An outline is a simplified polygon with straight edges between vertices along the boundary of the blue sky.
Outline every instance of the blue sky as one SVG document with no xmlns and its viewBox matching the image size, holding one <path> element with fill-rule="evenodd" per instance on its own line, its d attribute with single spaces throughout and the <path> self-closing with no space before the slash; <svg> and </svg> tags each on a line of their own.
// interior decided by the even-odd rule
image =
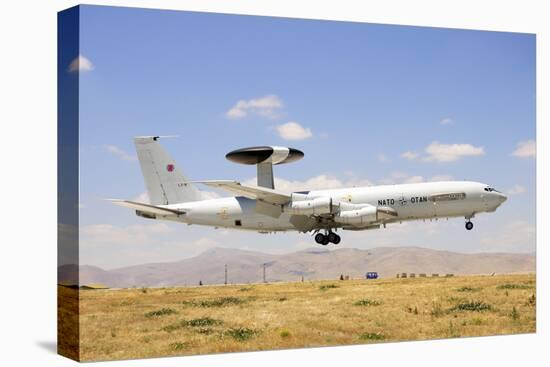
<svg viewBox="0 0 550 367">
<path fill-rule="evenodd" d="M 377 232 L 342 233 L 342 246 L 363 248 L 413 245 L 464 252 L 498 251 L 527 252 L 535 251 L 535 35 L 525 34 L 460 30 L 231 15 L 87 6 L 81 7 L 80 62 L 66 69 L 67 74 L 79 73 L 80 83 L 81 262 L 108 268 L 151 261 L 170 261 L 195 255 L 211 247 L 226 246 L 273 252 L 286 252 L 315 246 L 308 234 L 263 235 L 148 221 L 102 200 L 106 198 L 137 198 L 145 190 L 132 142 L 133 135 L 179 135 L 177 139 L 166 139 L 163 144 L 191 179 L 254 179 L 255 169 L 226 162 L 224 156 L 229 150 L 252 145 L 285 145 L 303 150 L 307 156 L 297 163 L 275 167 L 280 187 L 289 189 L 308 185 L 317 188 L 364 184 L 415 182 L 441 178 L 475 180 L 492 184 L 511 197 L 495 214 L 476 217 L 474 232 L 465 232 L 461 218 L 437 223 L 420 223 L 396 226 Z"/>
</svg>

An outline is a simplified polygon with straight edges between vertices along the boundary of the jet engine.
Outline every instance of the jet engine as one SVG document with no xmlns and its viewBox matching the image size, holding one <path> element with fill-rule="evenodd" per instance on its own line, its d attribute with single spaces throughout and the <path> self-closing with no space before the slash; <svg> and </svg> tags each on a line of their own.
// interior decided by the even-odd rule
<svg viewBox="0 0 550 367">
<path fill-rule="evenodd" d="M 359 209 L 340 211 L 334 218 L 335 222 L 345 224 L 356 225 L 364 225 L 378 221 L 377 208 L 374 206 L 367 206 Z"/>
<path fill-rule="evenodd" d="M 284 211 L 291 214 L 300 215 L 316 215 L 331 214 L 339 210 L 338 204 L 333 204 L 332 198 L 328 197 L 322 197 L 309 200 L 292 201 L 284 207 Z"/>
</svg>

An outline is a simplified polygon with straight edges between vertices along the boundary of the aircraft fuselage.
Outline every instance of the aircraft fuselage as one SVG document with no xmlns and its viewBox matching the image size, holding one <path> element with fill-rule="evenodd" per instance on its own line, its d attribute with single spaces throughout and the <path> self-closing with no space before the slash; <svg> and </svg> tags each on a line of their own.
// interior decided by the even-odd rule
<svg viewBox="0 0 550 367">
<path fill-rule="evenodd" d="M 368 204 L 373 206 L 393 209 L 397 215 L 363 227 L 338 224 L 331 221 L 329 217 L 314 221 L 301 221 L 295 217 L 301 217 L 284 211 L 280 216 L 276 217 L 258 213 L 256 209 L 256 200 L 243 197 L 228 197 L 169 205 L 164 207 L 184 211 L 185 215 L 175 216 L 157 216 L 157 219 L 169 220 L 192 224 L 266 232 L 297 230 L 303 232 L 311 230 L 329 228 L 339 228 L 360 230 L 373 228 L 377 225 L 404 221 L 456 217 L 464 217 L 468 220 L 479 213 L 493 212 L 506 200 L 506 196 L 483 183 L 462 181 L 438 182 L 345 188 L 329 190 L 316 190 L 294 193 L 301 200 L 311 200 L 315 198 L 330 197 L 335 203 Z"/>
</svg>

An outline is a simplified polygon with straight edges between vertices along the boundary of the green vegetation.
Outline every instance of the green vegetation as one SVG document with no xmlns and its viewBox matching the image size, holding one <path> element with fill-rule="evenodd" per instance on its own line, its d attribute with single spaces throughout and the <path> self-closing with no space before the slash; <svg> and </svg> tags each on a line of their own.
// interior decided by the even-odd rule
<svg viewBox="0 0 550 367">
<path fill-rule="evenodd" d="M 472 318 L 469 322 L 470 325 L 477 325 L 477 326 L 481 325 L 485 323 L 484 320 L 478 317 L 474 317 L 476 318 Z"/>
<path fill-rule="evenodd" d="M 514 320 L 518 320 L 520 317 L 519 313 L 516 308 L 515 306 L 514 306 L 510 314 L 510 317 Z"/>
<path fill-rule="evenodd" d="M 357 306 L 377 306 L 382 304 L 380 301 L 368 299 L 362 299 L 360 300 L 355 302 L 354 305 Z"/>
<path fill-rule="evenodd" d="M 536 327 L 536 292 L 533 273 L 513 275 L 479 276 L 457 276 L 450 278 L 416 278 L 413 283 L 407 279 L 351 280 L 338 283 L 338 289 L 332 289 L 333 281 L 316 281 L 228 286 L 217 286 L 161 289 L 149 287 L 144 295 L 139 288 L 80 292 L 66 287 L 59 287 L 60 294 L 75 305 L 76 299 L 80 299 L 80 332 L 68 337 L 80 341 L 80 358 L 84 361 L 191 354 L 237 352 L 317 346 L 328 346 L 453 337 L 463 337 L 534 332 Z M 529 284 L 533 289 L 496 289 L 503 284 Z M 465 286 L 483 290 L 476 293 L 456 292 Z M 62 323 L 69 314 L 69 308 L 60 311 Z M 473 299 L 463 297 L 476 295 Z M 252 289 L 240 291 L 244 287 Z"/>
<path fill-rule="evenodd" d="M 369 332 L 360 334 L 359 339 L 362 340 L 377 341 L 386 339 L 385 338 L 385 336 L 381 333 L 367 333 Z"/>
<path fill-rule="evenodd" d="M 186 301 L 182 302 L 182 304 L 191 306 L 196 307 L 206 308 L 215 307 L 222 307 L 242 304 L 246 302 L 246 300 L 241 298 L 235 297 L 223 297 L 209 300 L 191 301 Z"/>
<path fill-rule="evenodd" d="M 291 336 L 291 333 L 287 330 L 282 330 L 280 333 L 281 338 L 287 338 Z"/>
<path fill-rule="evenodd" d="M 533 288 L 533 286 L 528 284 L 511 284 L 510 283 L 506 284 L 498 285 L 496 288 L 500 290 L 504 289 L 508 290 L 523 289 L 529 289 Z"/>
<path fill-rule="evenodd" d="M 325 284 L 323 285 L 322 285 L 318 288 L 322 291 L 326 291 L 324 290 L 339 288 L 339 286 L 334 284 Z"/>
<path fill-rule="evenodd" d="M 430 315 L 435 318 L 442 317 L 445 313 L 442 306 L 440 302 L 436 301 L 432 301 L 432 306 L 430 311 Z"/>
<path fill-rule="evenodd" d="M 187 324 L 188 325 L 192 327 L 200 327 L 218 325 L 222 324 L 224 322 L 221 320 L 215 319 L 208 317 L 203 317 L 201 318 L 193 319 L 188 321 Z"/>
<path fill-rule="evenodd" d="M 457 288 L 456 291 L 459 292 L 477 292 L 481 290 L 481 288 L 477 288 L 466 286 L 462 286 L 464 287 Z"/>
<path fill-rule="evenodd" d="M 244 327 L 240 327 L 236 328 L 232 328 L 226 331 L 225 334 L 231 337 L 236 340 L 241 341 L 245 341 L 253 337 L 259 333 L 256 330 Z"/>
<path fill-rule="evenodd" d="M 163 309 L 152 311 L 151 311 L 145 314 L 145 317 L 151 318 L 152 317 L 156 317 L 174 314 L 178 313 L 173 309 L 171 308 L 161 308 Z"/>
<path fill-rule="evenodd" d="M 447 336 L 451 338 L 455 338 L 460 337 L 460 334 L 458 332 L 458 331 L 452 321 L 453 320 L 449 321 L 449 325 L 447 331 Z"/>
<path fill-rule="evenodd" d="M 162 331 L 171 332 L 188 327 L 199 328 L 204 328 L 208 326 L 212 326 L 224 324 L 222 320 L 214 319 L 207 317 L 200 318 L 189 320 L 181 320 L 173 324 L 168 325 L 161 328 Z M 197 328 L 198 332 L 207 333 L 206 329 L 198 329 Z"/>
<path fill-rule="evenodd" d="M 181 342 L 176 342 L 169 344 L 169 348 L 175 351 L 179 351 L 187 348 L 187 343 Z"/>
<path fill-rule="evenodd" d="M 468 302 L 460 303 L 449 309 L 450 312 L 461 311 L 468 311 L 481 312 L 490 311 L 492 310 L 492 306 L 488 304 L 481 301 L 472 301 Z"/>
</svg>

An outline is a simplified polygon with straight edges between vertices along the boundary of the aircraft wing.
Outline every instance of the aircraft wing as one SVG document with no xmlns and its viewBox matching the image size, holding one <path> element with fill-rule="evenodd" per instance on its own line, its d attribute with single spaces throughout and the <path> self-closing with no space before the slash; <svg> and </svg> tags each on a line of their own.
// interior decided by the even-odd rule
<svg viewBox="0 0 550 367">
<path fill-rule="evenodd" d="M 206 181 L 193 181 L 195 182 L 204 184 L 211 187 L 217 188 L 239 195 L 252 199 L 259 200 L 268 203 L 278 205 L 282 205 L 287 203 L 291 200 L 291 196 L 285 193 L 273 189 L 257 186 L 243 184 L 237 181 L 227 180 L 208 180 Z"/>
<path fill-rule="evenodd" d="M 378 208 L 377 206 L 377 215 L 380 219 L 384 220 L 388 219 L 392 219 L 398 216 L 398 214 L 396 210 L 390 207 L 383 206 L 379 206 Z"/>
<path fill-rule="evenodd" d="M 178 215 L 185 214 L 184 211 L 172 209 L 154 205 L 132 201 L 127 200 L 111 199 L 107 199 L 117 205 L 153 214 L 160 215 Z"/>
</svg>

